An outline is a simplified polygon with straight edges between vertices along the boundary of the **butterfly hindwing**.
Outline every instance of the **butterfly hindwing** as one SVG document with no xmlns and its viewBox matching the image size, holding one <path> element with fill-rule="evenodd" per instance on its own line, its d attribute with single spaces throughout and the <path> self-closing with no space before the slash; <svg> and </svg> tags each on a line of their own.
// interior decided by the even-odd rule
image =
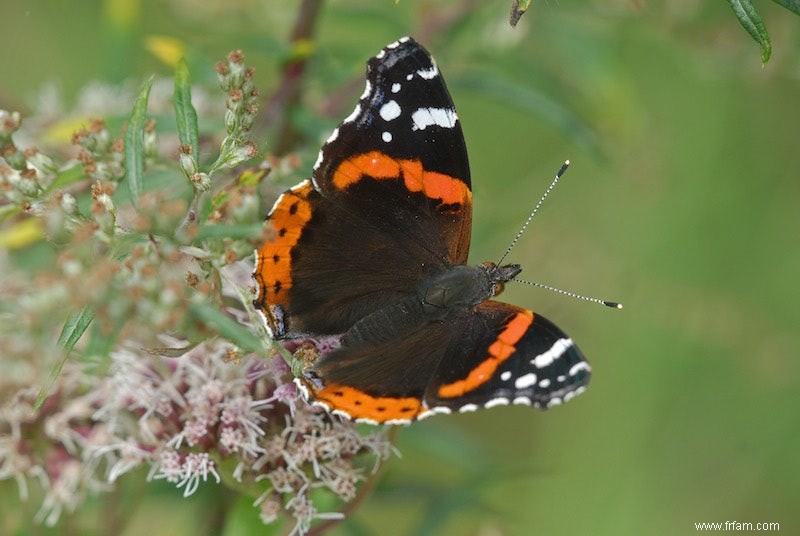
<svg viewBox="0 0 800 536">
<path fill-rule="evenodd" d="M 395 313 L 387 313 L 388 318 L 376 319 L 384 329 L 368 340 L 350 341 L 345 337 L 340 348 L 320 358 L 308 375 L 300 380 L 300 384 L 310 398 L 350 418 L 376 423 L 408 422 L 437 413 L 461 412 L 505 404 L 523 404 L 545 409 L 569 400 L 584 390 L 590 378 L 590 369 L 581 352 L 568 336 L 547 319 L 528 310 L 496 301 L 485 301 L 473 310 L 439 322 L 426 321 L 422 316 L 411 315 L 405 326 L 400 319 L 407 306 L 398 304 Z"/>
<path fill-rule="evenodd" d="M 549 320 L 526 309 L 489 299 L 478 305 L 461 327 L 462 336 L 455 338 L 440 362 L 425 395 L 425 401 L 431 408 L 440 407 L 463 411 L 503 404 L 526 404 L 544 409 L 564 402 L 583 391 L 590 378 L 590 368 L 582 353 L 569 337 Z"/>
</svg>

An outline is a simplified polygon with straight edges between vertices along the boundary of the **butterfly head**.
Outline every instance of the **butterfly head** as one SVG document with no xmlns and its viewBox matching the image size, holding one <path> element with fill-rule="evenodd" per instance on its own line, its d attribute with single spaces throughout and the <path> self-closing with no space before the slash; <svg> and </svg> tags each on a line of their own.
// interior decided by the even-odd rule
<svg viewBox="0 0 800 536">
<path fill-rule="evenodd" d="M 492 286 L 492 291 L 491 296 L 497 296 L 503 292 L 505 283 L 515 278 L 522 270 L 520 264 L 511 264 L 500 266 L 493 262 L 485 262 L 478 266 L 485 271 Z"/>
</svg>

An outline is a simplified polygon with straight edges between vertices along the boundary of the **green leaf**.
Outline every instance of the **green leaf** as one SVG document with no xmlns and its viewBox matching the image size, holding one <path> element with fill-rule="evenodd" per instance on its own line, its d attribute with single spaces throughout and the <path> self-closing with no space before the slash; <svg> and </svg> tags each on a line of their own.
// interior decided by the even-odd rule
<svg viewBox="0 0 800 536">
<path fill-rule="evenodd" d="M 264 353 L 265 347 L 260 340 L 246 328 L 229 317 L 217 308 L 206 303 L 194 303 L 189 306 L 189 311 L 192 316 L 203 323 L 223 337 L 229 340 L 247 352 Z"/>
<path fill-rule="evenodd" d="M 125 136 L 125 158 L 126 176 L 132 202 L 135 207 L 139 208 L 139 198 L 143 189 L 144 155 L 144 133 L 148 100 L 154 77 L 150 77 L 143 85 L 134 103 L 133 109 L 128 120 Z"/>
<path fill-rule="evenodd" d="M 58 344 L 62 346 L 67 353 L 70 352 L 90 324 L 94 317 L 94 312 L 87 308 L 83 308 L 82 310 L 69 316 L 58 339 Z"/>
<path fill-rule="evenodd" d="M 772 47 L 768 33 L 760 16 L 750 0 L 728 0 L 729 3 L 740 23 L 750 35 L 760 46 L 762 64 L 765 64 L 769 59 L 771 55 Z"/>
<path fill-rule="evenodd" d="M 73 348 L 91 323 L 94 317 L 94 312 L 87 307 L 77 312 L 70 314 L 66 321 L 61 333 L 57 341 L 59 346 L 63 347 L 63 355 L 51 370 L 46 383 L 39 392 L 34 407 L 34 411 L 38 411 L 51 390 Z"/>
<path fill-rule="evenodd" d="M 176 116 L 178 131 L 181 144 L 192 146 L 192 156 L 197 166 L 199 158 L 199 140 L 197 114 L 191 100 L 191 90 L 189 70 L 185 58 L 181 58 L 177 65 L 174 76 L 174 89 L 173 98 Z"/>
<path fill-rule="evenodd" d="M 800 0 L 772 0 L 776 3 L 793 12 L 798 15 L 800 15 Z"/>
</svg>

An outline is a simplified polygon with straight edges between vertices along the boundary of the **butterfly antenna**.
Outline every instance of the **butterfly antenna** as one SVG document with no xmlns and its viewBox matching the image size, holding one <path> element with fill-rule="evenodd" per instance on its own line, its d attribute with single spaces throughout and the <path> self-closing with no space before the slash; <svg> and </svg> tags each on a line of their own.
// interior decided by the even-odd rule
<svg viewBox="0 0 800 536">
<path fill-rule="evenodd" d="M 547 197 L 555 187 L 562 176 L 570 165 L 570 161 L 566 160 L 557 173 L 555 177 L 543 194 L 534 208 L 500 259 L 496 264 L 501 265 L 503 261 L 513 249 L 540 208 Z"/>
<path fill-rule="evenodd" d="M 586 296 L 561 289 L 537 282 L 533 282 L 523 279 L 515 278 L 511 281 L 518 282 L 548 290 L 557 293 L 570 297 L 604 305 L 604 306 L 616 309 L 622 309 L 623 307 L 621 303 Z"/>
</svg>

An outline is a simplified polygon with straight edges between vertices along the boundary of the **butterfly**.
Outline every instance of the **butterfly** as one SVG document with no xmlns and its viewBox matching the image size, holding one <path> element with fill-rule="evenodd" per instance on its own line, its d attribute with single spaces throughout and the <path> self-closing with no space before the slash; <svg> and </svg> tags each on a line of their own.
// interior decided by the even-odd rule
<svg viewBox="0 0 800 536">
<path fill-rule="evenodd" d="M 256 253 L 256 305 L 273 339 L 326 341 L 295 381 L 304 398 L 336 415 L 373 424 L 404 424 L 439 413 L 464 412 L 506 404 L 525 404 L 544 409 L 566 402 L 586 389 L 591 370 L 580 350 L 564 332 L 546 318 L 527 309 L 493 300 L 521 270 L 519 264 L 466 266 L 471 234 L 472 196 L 469 162 L 459 118 L 435 59 L 413 39 L 405 37 L 386 46 L 367 62 L 365 89 L 352 113 L 334 130 L 321 149 L 311 177 L 281 194 L 266 219 L 271 235 Z"/>
</svg>

